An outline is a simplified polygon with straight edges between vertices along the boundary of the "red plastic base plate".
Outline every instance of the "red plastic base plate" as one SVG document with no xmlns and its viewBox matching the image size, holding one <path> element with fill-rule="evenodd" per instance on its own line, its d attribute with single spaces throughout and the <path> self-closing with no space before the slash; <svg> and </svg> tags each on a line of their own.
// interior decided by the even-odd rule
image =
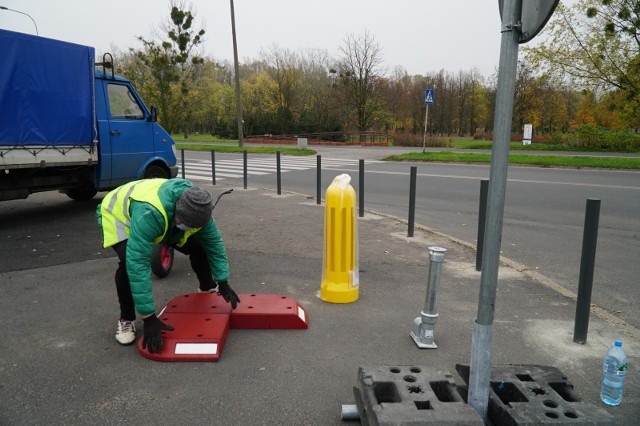
<svg viewBox="0 0 640 426">
<path fill-rule="evenodd" d="M 142 347 L 142 337 L 138 342 L 138 349 L 142 356 L 157 361 L 218 361 L 225 343 L 230 328 L 247 329 L 308 329 L 307 313 L 295 300 L 287 296 L 258 294 L 238 294 L 241 302 L 234 311 L 219 294 L 193 293 L 179 296 L 170 301 L 160 313 L 159 318 L 164 322 L 174 327 L 175 331 L 163 331 L 163 348 L 160 352 L 152 354 Z"/>
<path fill-rule="evenodd" d="M 236 309 L 231 312 L 231 329 L 307 329 L 306 312 L 295 300 L 289 297 L 280 295 L 256 294 L 244 294 L 239 296 L 241 302 Z"/>
</svg>

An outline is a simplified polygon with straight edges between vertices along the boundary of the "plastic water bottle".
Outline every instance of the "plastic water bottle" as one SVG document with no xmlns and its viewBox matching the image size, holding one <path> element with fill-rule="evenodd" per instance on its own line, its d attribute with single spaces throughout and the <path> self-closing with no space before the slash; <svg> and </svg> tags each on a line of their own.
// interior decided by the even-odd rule
<svg viewBox="0 0 640 426">
<path fill-rule="evenodd" d="M 623 384 L 628 364 L 628 359 L 622 347 L 622 341 L 616 340 L 613 347 L 609 349 L 604 359 L 603 371 L 604 375 L 602 383 L 600 396 L 602 401 L 606 404 L 616 406 L 620 404 L 622 400 L 623 390 Z"/>
</svg>

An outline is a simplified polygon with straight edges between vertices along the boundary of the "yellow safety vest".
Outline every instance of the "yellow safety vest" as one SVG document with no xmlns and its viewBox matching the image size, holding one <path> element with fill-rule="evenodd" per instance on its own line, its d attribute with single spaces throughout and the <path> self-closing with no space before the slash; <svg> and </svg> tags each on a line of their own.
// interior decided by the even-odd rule
<svg viewBox="0 0 640 426">
<path fill-rule="evenodd" d="M 153 240 L 157 244 L 163 241 L 169 227 L 169 222 L 167 214 L 158 195 L 159 189 L 168 179 L 155 178 L 130 182 L 115 189 L 108 193 L 103 200 L 100 208 L 102 219 L 103 239 L 103 246 L 107 248 L 127 239 L 130 233 L 131 220 L 129 211 L 131 200 L 148 203 L 154 207 L 162 214 L 165 223 L 163 233 Z M 191 235 L 199 231 L 201 227 L 185 231 L 182 237 L 177 243 L 179 247 L 183 246 Z"/>
<path fill-rule="evenodd" d="M 155 244 L 161 242 L 168 229 L 168 218 L 163 206 L 158 196 L 159 188 L 168 180 L 157 178 L 130 182 L 113 190 L 106 195 L 101 204 L 102 226 L 104 239 L 103 246 L 107 248 L 127 239 L 130 233 L 131 219 L 129 211 L 131 200 L 148 203 L 157 209 L 162 215 L 165 221 L 165 226 L 163 234 L 157 237 L 154 241 Z"/>
</svg>

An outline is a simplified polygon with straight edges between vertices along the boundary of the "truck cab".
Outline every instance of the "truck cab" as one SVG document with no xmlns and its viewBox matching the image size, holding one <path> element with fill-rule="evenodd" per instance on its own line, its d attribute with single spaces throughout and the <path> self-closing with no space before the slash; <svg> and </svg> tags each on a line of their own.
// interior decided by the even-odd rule
<svg viewBox="0 0 640 426">
<path fill-rule="evenodd" d="M 152 177 L 173 178 L 177 173 L 174 143 L 171 137 L 157 122 L 157 114 L 154 108 L 148 109 L 128 79 L 110 72 L 108 67 L 114 63 L 107 60 L 107 53 L 102 63 L 97 64 L 95 75 L 95 99 L 97 123 L 99 164 L 95 175 L 96 188 L 100 190 L 113 188 L 133 180 Z"/>
<path fill-rule="evenodd" d="M 73 199 L 84 200 L 92 198 L 97 191 L 108 190 L 133 180 L 144 178 L 176 178 L 177 171 L 174 142 L 171 137 L 157 122 L 157 114 L 155 107 L 147 108 L 130 81 L 124 77 L 114 73 L 113 60 L 110 54 L 104 54 L 102 62 L 96 64 L 94 87 L 98 162 L 85 181 L 79 185 L 60 190 Z"/>
</svg>

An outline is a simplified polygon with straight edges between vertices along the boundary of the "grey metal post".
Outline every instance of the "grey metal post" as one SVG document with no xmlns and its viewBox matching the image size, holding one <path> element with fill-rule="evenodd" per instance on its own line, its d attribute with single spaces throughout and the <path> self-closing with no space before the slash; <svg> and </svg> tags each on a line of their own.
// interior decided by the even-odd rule
<svg viewBox="0 0 640 426">
<path fill-rule="evenodd" d="M 243 179 L 244 189 L 247 189 L 248 173 L 248 169 L 247 171 L 248 165 L 248 157 L 247 150 L 243 150 Z"/>
<path fill-rule="evenodd" d="M 317 186 L 316 197 L 317 201 L 317 205 L 321 205 L 321 155 L 317 155 L 317 165 L 316 170 Z"/>
<path fill-rule="evenodd" d="M 489 186 L 489 181 L 484 178 L 481 182 L 478 221 L 477 243 L 476 262 L 476 271 L 480 271 L 483 254 L 484 241 L 485 227 L 487 203 L 488 190 Z"/>
<path fill-rule="evenodd" d="M 433 339 L 435 324 L 438 316 L 437 311 L 437 297 L 441 273 L 441 268 L 445 257 L 446 249 L 439 247 L 429 247 L 429 255 L 430 259 L 426 298 L 425 301 L 424 309 L 421 313 L 420 317 L 415 318 L 412 329 L 410 334 L 416 344 L 420 348 L 438 348 Z"/>
<path fill-rule="evenodd" d="M 423 145 L 423 153 L 425 153 L 426 147 L 427 130 L 428 114 L 429 104 L 426 104 L 425 124 L 424 128 Z"/>
<path fill-rule="evenodd" d="M 417 166 L 411 166 L 410 171 L 410 196 L 409 201 L 408 224 L 408 237 L 414 237 L 415 208 L 416 190 L 416 186 Z"/>
<path fill-rule="evenodd" d="M 359 217 L 364 217 L 364 159 L 360 159 L 359 162 Z"/>
<path fill-rule="evenodd" d="M 181 175 L 184 180 L 185 178 L 185 158 L 184 149 L 181 149 Z"/>
<path fill-rule="evenodd" d="M 473 330 L 469 385 L 468 404 L 478 412 L 483 419 L 487 419 L 491 366 L 491 351 L 495 300 L 496 293 L 507 178 L 509 147 L 514 100 L 521 18 L 522 0 L 504 0 L 502 12 L 501 43 L 495 113 L 490 182 L 482 264 L 482 269 L 478 307 L 478 313 Z"/>
<path fill-rule="evenodd" d="M 280 151 L 277 151 L 276 154 L 277 177 L 277 194 L 281 196 L 281 159 L 280 155 L 281 155 Z"/>
<path fill-rule="evenodd" d="M 212 184 L 215 185 L 216 185 L 216 181 L 215 164 L 215 151 L 212 150 L 211 153 L 212 174 Z"/>
<path fill-rule="evenodd" d="M 587 199 L 583 235 L 583 239 L 578 292 L 576 307 L 573 342 L 581 344 L 585 344 L 587 340 L 587 334 L 589 322 L 590 308 L 597 240 L 599 221 L 599 216 L 601 199 Z"/>
</svg>

